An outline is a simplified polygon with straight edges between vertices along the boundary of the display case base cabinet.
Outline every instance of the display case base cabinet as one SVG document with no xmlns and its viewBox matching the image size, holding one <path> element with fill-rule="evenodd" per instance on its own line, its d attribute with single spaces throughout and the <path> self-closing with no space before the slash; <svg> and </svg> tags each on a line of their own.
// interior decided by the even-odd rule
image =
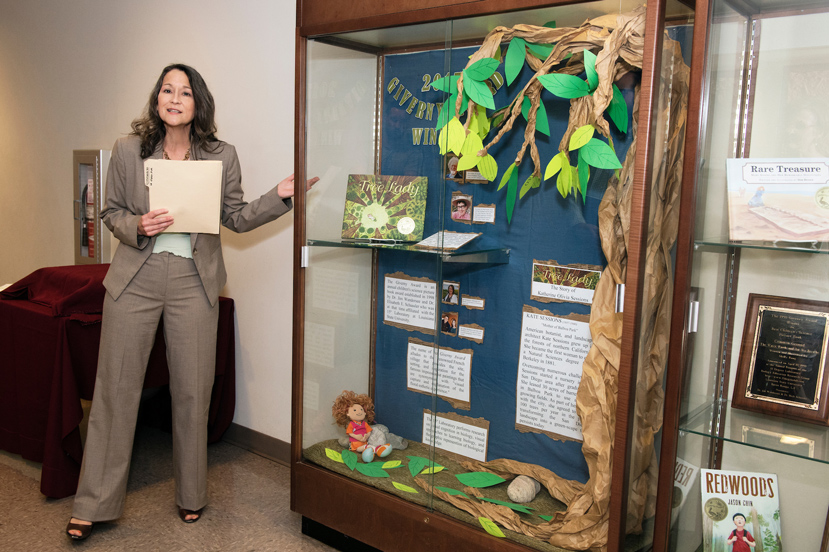
<svg viewBox="0 0 829 552">
<path fill-rule="evenodd" d="M 295 463 L 292 467 L 292 510 L 335 531 L 342 533 L 368 545 L 387 552 L 457 552 L 461 550 L 474 550 L 478 552 L 528 552 L 530 548 L 492 536 L 472 526 L 389 495 L 383 492 L 309 464 Z"/>
</svg>

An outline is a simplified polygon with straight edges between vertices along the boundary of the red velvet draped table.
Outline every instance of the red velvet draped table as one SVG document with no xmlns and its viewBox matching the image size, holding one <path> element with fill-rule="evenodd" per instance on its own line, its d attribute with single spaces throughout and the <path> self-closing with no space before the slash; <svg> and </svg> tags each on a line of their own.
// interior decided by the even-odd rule
<svg viewBox="0 0 829 552">
<path fill-rule="evenodd" d="M 92 400 L 101 327 L 101 313 L 105 291 L 102 282 L 109 264 L 41 268 L 0 293 L 0 448 L 33 461 L 42 462 L 41 492 L 48 497 L 61 498 L 75 494 L 82 456 L 82 446 L 79 428 L 83 415 L 80 399 Z M 209 443 L 218 441 L 232 422 L 235 406 L 235 363 L 234 302 L 227 298 L 220 298 L 216 367 L 208 424 Z M 169 381 L 165 347 L 160 326 L 151 355 L 144 384 L 145 389 L 167 385 Z"/>
</svg>

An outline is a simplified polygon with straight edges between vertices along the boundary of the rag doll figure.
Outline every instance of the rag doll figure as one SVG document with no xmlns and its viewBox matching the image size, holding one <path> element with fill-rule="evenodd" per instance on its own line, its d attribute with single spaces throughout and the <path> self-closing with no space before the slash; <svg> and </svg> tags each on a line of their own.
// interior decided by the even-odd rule
<svg viewBox="0 0 829 552">
<path fill-rule="evenodd" d="M 344 391 L 337 398 L 332 407 L 332 414 L 337 424 L 345 428 L 349 439 L 350 450 L 361 453 L 363 461 L 367 463 L 371 462 L 375 456 L 384 457 L 391 453 L 392 449 L 391 444 L 385 444 L 374 446 L 368 444 L 369 435 L 372 429 L 368 422 L 374 422 L 374 407 L 373 402 L 369 396 L 364 394 L 357 394 L 351 391 Z"/>
</svg>

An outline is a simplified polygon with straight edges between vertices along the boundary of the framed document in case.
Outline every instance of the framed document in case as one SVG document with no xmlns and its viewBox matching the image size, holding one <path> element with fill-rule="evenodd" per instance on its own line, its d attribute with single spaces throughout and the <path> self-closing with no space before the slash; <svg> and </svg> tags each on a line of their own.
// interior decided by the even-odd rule
<svg viewBox="0 0 829 552">
<path fill-rule="evenodd" d="M 754 294 L 750 293 L 732 402 L 732 407 L 829 426 L 829 408 L 827 394 L 827 346 L 829 342 L 829 303 L 809 300 Z"/>
</svg>

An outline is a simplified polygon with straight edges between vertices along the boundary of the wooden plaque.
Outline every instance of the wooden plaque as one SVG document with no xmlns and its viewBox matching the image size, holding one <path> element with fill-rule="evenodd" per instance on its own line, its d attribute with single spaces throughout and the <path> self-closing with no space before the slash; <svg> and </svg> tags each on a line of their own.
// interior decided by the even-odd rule
<svg viewBox="0 0 829 552">
<path fill-rule="evenodd" d="M 829 342 L 829 303 L 809 300 L 750 294 L 732 400 L 732 405 L 737 408 L 829 426 L 829 409 L 827 403 L 827 346 Z"/>
</svg>

